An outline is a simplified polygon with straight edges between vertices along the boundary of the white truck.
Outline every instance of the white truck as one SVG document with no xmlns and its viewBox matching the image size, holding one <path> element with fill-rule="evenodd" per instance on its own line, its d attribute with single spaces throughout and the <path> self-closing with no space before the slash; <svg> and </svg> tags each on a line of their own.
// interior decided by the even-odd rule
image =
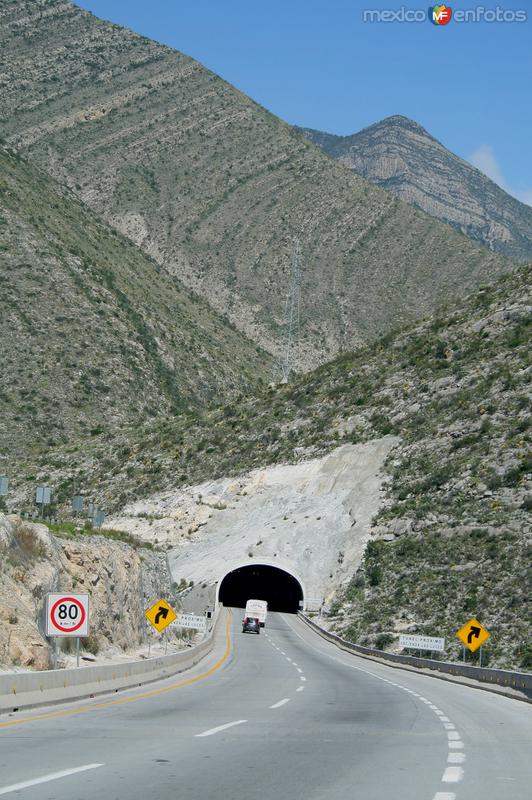
<svg viewBox="0 0 532 800">
<path fill-rule="evenodd" d="M 246 604 L 245 613 L 245 617 L 257 618 L 259 619 L 260 627 L 264 627 L 267 614 L 268 606 L 266 601 L 255 599 L 249 599 Z"/>
</svg>

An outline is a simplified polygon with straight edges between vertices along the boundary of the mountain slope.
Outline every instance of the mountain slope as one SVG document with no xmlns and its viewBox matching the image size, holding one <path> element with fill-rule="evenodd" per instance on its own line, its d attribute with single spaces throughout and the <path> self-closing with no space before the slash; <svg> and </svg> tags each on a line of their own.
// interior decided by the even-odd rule
<svg viewBox="0 0 532 800">
<path fill-rule="evenodd" d="M 477 169 L 449 151 L 420 125 L 405 117 L 393 115 L 351 136 L 338 136 L 306 128 L 297 129 L 336 160 L 381 187 L 391 191 L 406 202 L 421 209 L 432 216 L 455 227 L 470 238 L 510 258 L 523 262 L 532 259 L 532 208 L 512 197 Z"/>
<path fill-rule="evenodd" d="M 2 385 L 0 389 L 0 456 L 13 457 L 39 443 L 63 441 L 73 434 L 160 414 L 176 413 L 232 395 L 271 373 L 270 358 L 166 274 L 131 242 L 106 225 L 72 195 L 15 154 L 0 146 L 0 328 Z"/>
<path fill-rule="evenodd" d="M 293 236 L 300 236 L 303 251 L 302 328 L 303 365 L 308 365 L 369 340 L 396 325 L 423 314 L 444 299 L 508 270 L 512 265 L 339 166 L 285 124 L 189 57 L 97 18 L 61 0 L 4 0 L 0 9 L 0 130 L 11 144 L 72 189 L 84 201 L 219 310 L 228 314 L 233 323 L 270 351 L 278 353 L 283 334 L 283 318 Z"/>
<path fill-rule="evenodd" d="M 530 391 L 532 298 L 531 291 L 532 266 L 527 266 L 409 330 L 384 337 L 372 346 L 336 359 L 289 385 L 269 388 L 248 399 L 184 419 L 152 421 L 143 426 L 126 428 L 60 449 L 20 467 L 19 474 L 50 482 L 60 500 L 67 501 L 75 478 L 88 495 L 117 509 L 134 498 L 235 475 L 270 464 L 300 461 L 330 452 L 341 443 L 370 441 L 391 433 L 400 438 L 387 460 L 387 492 L 377 518 L 366 534 L 371 538 L 362 567 L 340 594 L 332 609 L 336 627 L 359 643 L 390 643 L 403 631 L 431 634 L 456 629 L 471 615 L 477 613 L 493 635 L 485 654 L 494 666 L 531 667 L 529 579 L 532 491 Z M 21 478 L 13 502 L 21 507 L 32 494 L 34 482 Z M 458 641 L 450 639 L 446 655 L 458 656 Z"/>
</svg>

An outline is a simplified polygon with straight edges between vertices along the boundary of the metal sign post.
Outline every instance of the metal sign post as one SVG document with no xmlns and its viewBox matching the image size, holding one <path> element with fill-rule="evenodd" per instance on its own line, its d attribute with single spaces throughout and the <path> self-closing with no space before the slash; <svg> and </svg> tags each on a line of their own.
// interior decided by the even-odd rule
<svg viewBox="0 0 532 800">
<path fill-rule="evenodd" d="M 205 632 L 206 628 L 206 618 L 203 616 L 188 614 L 178 614 L 176 621 L 176 625 L 183 628 L 189 628 L 204 632 Z"/>
<path fill-rule="evenodd" d="M 76 495 L 72 497 L 72 509 L 74 513 L 79 513 L 83 511 L 84 497 L 80 495 Z"/>
<path fill-rule="evenodd" d="M 433 652 L 443 652 L 445 648 L 445 641 L 443 637 L 406 634 L 400 634 L 399 643 L 400 647 L 421 650 L 427 650 Z"/>
<path fill-rule="evenodd" d="M 474 652 L 485 643 L 490 636 L 489 632 L 476 618 L 472 618 L 456 632 L 456 635 L 460 640 L 464 646 L 464 661 L 465 659 L 465 646 L 472 652 Z"/>
<path fill-rule="evenodd" d="M 101 529 L 106 517 L 104 510 L 100 508 L 96 508 L 94 512 L 93 519 L 93 525 L 98 528 Z"/>
<path fill-rule="evenodd" d="M 169 604 L 162 598 L 145 612 L 145 616 L 154 628 L 160 633 L 170 624 L 176 619 L 176 614 Z"/>
<path fill-rule="evenodd" d="M 41 518 L 44 518 L 44 506 L 50 504 L 51 500 L 51 491 L 50 487 L 46 486 L 39 486 L 36 490 L 36 504 L 41 506 Z"/>
<path fill-rule="evenodd" d="M 59 637 L 76 637 L 76 666 L 79 667 L 80 653 L 80 637 L 88 636 L 89 628 L 89 594 L 48 593 L 46 604 L 46 628 L 45 633 L 47 637 L 53 637 L 54 641 L 53 654 L 53 670 L 58 668 Z"/>
</svg>

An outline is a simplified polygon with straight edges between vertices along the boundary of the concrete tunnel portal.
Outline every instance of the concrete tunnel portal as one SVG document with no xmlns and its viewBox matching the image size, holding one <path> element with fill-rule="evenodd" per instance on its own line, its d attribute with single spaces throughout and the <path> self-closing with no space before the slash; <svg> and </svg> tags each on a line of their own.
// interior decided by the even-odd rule
<svg viewBox="0 0 532 800">
<path fill-rule="evenodd" d="M 236 568 L 226 574 L 219 585 L 218 596 L 219 601 L 225 606 L 244 608 L 248 599 L 259 599 L 268 601 L 268 610 L 295 613 L 302 607 L 304 597 L 302 585 L 294 576 L 285 570 L 271 565 L 254 563 Z"/>
</svg>

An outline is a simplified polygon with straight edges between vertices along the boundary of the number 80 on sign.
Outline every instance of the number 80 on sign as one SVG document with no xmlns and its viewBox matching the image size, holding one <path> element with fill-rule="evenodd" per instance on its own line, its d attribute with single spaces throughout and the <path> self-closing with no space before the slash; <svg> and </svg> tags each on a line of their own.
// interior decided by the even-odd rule
<svg viewBox="0 0 532 800">
<path fill-rule="evenodd" d="M 88 635 L 89 610 L 89 594 L 79 594 L 51 593 L 47 595 L 46 636 L 65 636 L 84 637 Z"/>
</svg>

